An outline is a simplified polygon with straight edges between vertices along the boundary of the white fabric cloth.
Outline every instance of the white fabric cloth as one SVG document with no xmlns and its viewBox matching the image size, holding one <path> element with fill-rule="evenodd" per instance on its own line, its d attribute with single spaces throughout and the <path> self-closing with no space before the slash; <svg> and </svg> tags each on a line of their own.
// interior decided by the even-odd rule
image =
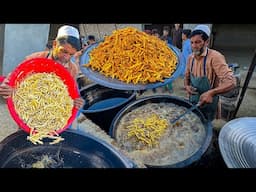
<svg viewBox="0 0 256 192">
<path fill-rule="evenodd" d="M 193 30 L 193 31 L 198 30 L 200 30 L 206 33 L 208 36 L 209 37 L 211 32 L 209 26 L 200 24 L 201 25 L 197 25 Z"/>
<path fill-rule="evenodd" d="M 75 27 L 67 25 L 63 25 L 65 26 L 60 27 L 58 31 L 57 38 L 59 38 L 65 36 L 72 36 L 78 39 L 79 39 L 79 33 L 77 29 Z"/>
</svg>

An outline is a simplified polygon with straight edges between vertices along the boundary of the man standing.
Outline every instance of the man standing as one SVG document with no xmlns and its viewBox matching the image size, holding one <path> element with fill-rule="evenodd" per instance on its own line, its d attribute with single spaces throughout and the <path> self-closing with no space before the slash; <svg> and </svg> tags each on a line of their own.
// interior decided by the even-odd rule
<svg viewBox="0 0 256 192">
<path fill-rule="evenodd" d="M 174 24 L 174 27 L 171 32 L 172 42 L 173 45 L 177 47 L 177 48 L 181 50 L 182 48 L 182 29 L 180 25 L 181 24 Z"/>
<path fill-rule="evenodd" d="M 162 40 L 166 41 L 166 43 L 172 45 L 172 41 L 170 35 L 169 37 L 170 27 L 168 26 L 164 26 L 163 29 L 163 35 L 161 37 Z"/>
<path fill-rule="evenodd" d="M 215 119 L 218 105 L 220 107 L 218 104 L 218 95 L 229 91 L 235 87 L 236 81 L 232 71 L 228 66 L 223 55 L 219 52 L 215 50 L 207 48 L 209 42 L 210 32 L 210 28 L 206 25 L 199 25 L 194 28 L 191 34 L 190 40 L 191 42 L 192 54 L 189 56 L 186 70 L 184 82 L 185 88 L 189 96 L 190 101 L 194 104 L 200 102 L 200 108 L 207 120 L 211 121 Z M 220 110 L 217 111 L 218 117 L 220 116 Z"/>
<path fill-rule="evenodd" d="M 182 70 L 181 68 L 181 76 L 183 77 L 185 76 L 185 72 L 188 58 L 189 56 L 192 52 L 190 38 L 191 30 L 189 29 L 183 29 L 182 32 L 182 42 L 183 40 L 182 47 L 181 56 L 180 61 Z"/>
</svg>

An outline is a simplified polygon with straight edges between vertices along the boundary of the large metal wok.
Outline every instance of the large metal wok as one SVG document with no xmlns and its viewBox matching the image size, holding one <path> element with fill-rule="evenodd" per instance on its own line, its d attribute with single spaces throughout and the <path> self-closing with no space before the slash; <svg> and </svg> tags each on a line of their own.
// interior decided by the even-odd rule
<svg viewBox="0 0 256 192">
<path fill-rule="evenodd" d="M 149 103 L 159 103 L 163 102 L 176 104 L 176 105 L 185 107 L 189 109 L 193 106 L 189 101 L 177 97 L 165 95 L 156 95 L 154 96 L 150 96 L 139 99 L 136 101 L 132 102 L 127 105 L 117 114 L 113 120 L 110 128 L 110 132 L 109 134 L 114 138 L 116 138 L 116 131 L 119 123 L 124 115 L 139 107 Z M 206 134 L 203 144 L 201 146 L 193 155 L 186 159 L 182 161 L 180 161 L 174 164 L 161 165 L 146 165 L 147 167 L 154 168 L 173 168 L 186 167 L 199 160 L 201 157 L 206 151 L 211 143 L 213 131 L 212 128 L 212 124 L 208 121 L 205 118 L 201 111 L 197 108 L 191 111 L 196 114 L 201 120 L 201 121 L 204 126 Z"/>
<path fill-rule="evenodd" d="M 91 135 L 76 131 L 71 130 L 63 132 L 61 135 L 65 140 L 57 144 L 51 145 L 46 139 L 44 145 L 35 145 L 26 139 L 28 134 L 21 130 L 5 138 L 0 144 L 0 167 L 3 168 L 132 168 L 134 165 L 132 161 L 128 159 L 116 150 L 110 145 L 103 141 Z M 40 167 L 37 166 L 33 167 L 33 165 L 40 165 Z"/>
</svg>

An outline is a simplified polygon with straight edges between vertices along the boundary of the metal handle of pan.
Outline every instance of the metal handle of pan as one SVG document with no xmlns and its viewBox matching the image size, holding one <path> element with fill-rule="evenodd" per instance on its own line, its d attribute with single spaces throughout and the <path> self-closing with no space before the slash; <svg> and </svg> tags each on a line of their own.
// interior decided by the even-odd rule
<svg viewBox="0 0 256 192">
<path fill-rule="evenodd" d="M 196 103 L 198 104 L 194 105 L 185 111 L 185 112 L 174 119 L 169 121 L 171 122 L 169 123 L 173 124 L 188 113 L 192 111 L 201 105 L 201 103 Z"/>
</svg>

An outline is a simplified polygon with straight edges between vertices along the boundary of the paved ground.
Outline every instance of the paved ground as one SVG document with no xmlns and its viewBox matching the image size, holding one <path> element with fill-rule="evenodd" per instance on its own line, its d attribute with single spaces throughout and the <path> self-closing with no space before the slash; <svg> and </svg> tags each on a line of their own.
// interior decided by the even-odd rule
<svg viewBox="0 0 256 192">
<path fill-rule="evenodd" d="M 7 108 L 5 100 L 2 99 L 2 97 L 0 97 L 0 141 L 4 139 L 4 138 L 12 133 L 13 133 L 18 130 L 18 128 L 16 124 L 11 117 L 9 112 Z"/>
</svg>

